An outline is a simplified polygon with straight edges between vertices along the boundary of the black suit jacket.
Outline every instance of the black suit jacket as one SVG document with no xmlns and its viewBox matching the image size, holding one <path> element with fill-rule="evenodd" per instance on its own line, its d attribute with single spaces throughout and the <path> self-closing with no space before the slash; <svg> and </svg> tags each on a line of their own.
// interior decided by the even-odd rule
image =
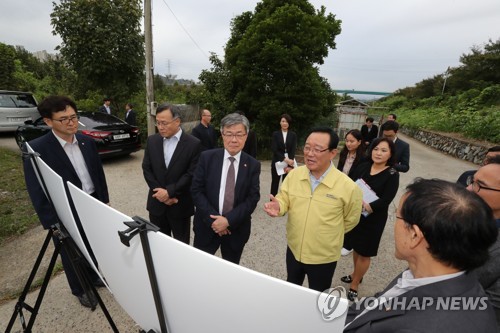
<svg viewBox="0 0 500 333">
<path fill-rule="evenodd" d="M 180 218 L 194 215 L 194 207 L 190 192 L 191 181 L 199 156 L 201 148 L 200 141 L 196 138 L 188 134 L 183 131 L 180 138 L 167 169 L 165 164 L 163 146 L 163 137 L 159 134 L 152 135 L 148 137 L 142 165 L 144 177 L 149 187 L 149 191 L 147 201 L 147 209 L 151 214 L 159 216 L 166 212 L 174 218 Z M 152 197 L 154 188 L 163 188 L 167 190 L 170 197 L 174 197 L 178 199 L 178 203 L 170 206 L 168 206 Z"/>
<path fill-rule="evenodd" d="M 98 111 L 104 113 L 108 114 L 108 113 L 104 105 L 101 105 L 98 110 L 100 110 Z M 112 110 L 110 106 L 110 114 L 112 114 Z"/>
<path fill-rule="evenodd" d="M 377 126 L 373 124 L 371 129 L 369 132 L 367 125 L 362 125 L 361 130 L 361 132 L 364 142 L 368 142 L 371 143 L 374 139 L 378 137 L 378 128 Z"/>
<path fill-rule="evenodd" d="M 279 161 L 283 161 L 285 157 L 285 152 L 288 153 L 288 158 L 294 160 L 297 146 L 297 138 L 296 134 L 292 131 L 288 131 L 286 139 L 286 143 L 284 142 L 283 137 L 282 130 L 273 132 L 272 136 L 271 149 L 273 154 L 272 161 L 273 164 Z"/>
<path fill-rule="evenodd" d="M 399 296 L 397 305 L 377 307 L 354 320 L 365 308 L 366 303 L 362 302 L 361 307 L 355 303 L 349 308 L 346 324 L 353 321 L 344 331 L 364 333 L 373 332 L 475 332 L 497 332 L 497 326 L 494 311 L 475 275 L 470 273 L 446 280 L 418 287 Z M 451 298 L 459 299 L 459 307 L 451 310 L 442 310 L 443 304 L 437 302 L 440 296 L 442 302 L 448 300 L 452 304 Z M 480 309 L 470 310 L 464 309 L 462 298 L 468 301 L 476 301 Z M 381 294 L 374 295 L 377 297 L 393 287 L 402 275 L 398 275 Z M 414 303 L 410 306 L 417 298 L 420 308 Z M 427 306 L 423 307 L 424 301 Z"/>
<path fill-rule="evenodd" d="M 219 195 L 222 173 L 224 154 L 224 149 L 220 148 L 203 152 L 200 156 L 199 162 L 194 175 L 191 190 L 196 208 L 194 219 L 194 231 L 201 245 L 209 244 L 214 238 L 219 236 L 212 231 L 211 227 L 213 220 L 209 215 L 220 215 L 219 210 Z M 235 188 L 234 208 L 225 215 L 229 223 L 230 227 L 231 235 L 222 237 L 231 237 L 231 247 L 234 249 L 241 249 L 249 239 L 251 228 L 251 215 L 255 209 L 260 197 L 260 188 L 259 179 L 261 168 L 261 163 L 242 151 L 239 165 Z"/>
<path fill-rule="evenodd" d="M 249 130 L 248 135 L 243 148 L 243 151 L 248 154 L 254 158 L 257 158 L 257 141 L 256 134 L 254 130 Z"/>
<path fill-rule="evenodd" d="M 212 149 L 217 147 L 217 135 L 215 129 L 209 123 L 208 127 L 203 126 L 200 121 L 200 123 L 195 127 L 194 127 L 191 134 L 200 140 L 202 146 L 204 151 L 205 150 Z"/>
<path fill-rule="evenodd" d="M 43 136 L 29 142 L 29 144 L 35 152 L 39 153 L 42 160 L 61 177 L 66 187 L 66 181 L 70 182 L 81 189 L 83 185 L 66 153 L 52 131 Z M 109 203 L 109 198 L 107 185 L 101 161 L 94 140 L 85 136 L 80 134 L 76 134 L 79 146 L 95 188 L 95 194 L 98 199 L 105 203 Z M 56 215 L 45 195 L 40 185 L 33 169 L 31 161 L 29 157 L 24 157 L 24 170 L 27 189 L 35 209 L 44 228 L 48 228 L 56 222 Z M 26 152 L 26 146 L 22 149 Z"/>
<path fill-rule="evenodd" d="M 409 168 L 410 158 L 410 148 L 409 144 L 399 138 L 398 137 L 395 143 L 396 149 L 396 163 L 394 166 L 395 169 L 400 172 L 405 172 L 409 171 L 410 167 Z"/>
<path fill-rule="evenodd" d="M 137 125 L 136 116 L 136 112 L 134 110 L 130 110 L 130 113 L 129 111 L 128 116 L 126 112 L 126 116 L 125 120 L 128 124 L 132 126 L 136 126 Z"/>
</svg>

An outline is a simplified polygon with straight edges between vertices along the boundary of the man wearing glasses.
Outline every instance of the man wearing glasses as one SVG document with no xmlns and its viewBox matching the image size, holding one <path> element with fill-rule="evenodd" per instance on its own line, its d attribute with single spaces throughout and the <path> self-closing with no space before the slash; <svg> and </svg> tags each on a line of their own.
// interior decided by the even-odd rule
<svg viewBox="0 0 500 333">
<path fill-rule="evenodd" d="M 480 168 L 474 175 L 468 178 L 467 185 L 468 190 L 474 192 L 484 200 L 488 205 L 492 209 L 497 228 L 500 228 L 500 154 L 489 158 L 488 163 Z M 476 270 L 480 282 L 495 310 L 498 328 L 500 329 L 500 236 L 496 241 L 489 249 L 489 258 L 487 262 Z"/>
<path fill-rule="evenodd" d="M 88 194 L 105 203 L 109 203 L 108 189 L 101 161 L 94 140 L 81 134 L 77 133 L 79 122 L 78 124 L 77 106 L 70 98 L 62 96 L 49 96 L 38 105 L 38 110 L 44 121 L 52 130 L 45 135 L 29 142 L 29 144 L 35 152 L 39 153 L 42 160 L 63 179 L 64 184 L 68 181 L 77 186 Z M 34 207 L 44 228 L 48 229 L 57 222 L 56 214 L 44 193 L 33 170 L 32 164 L 29 158 L 24 158 L 24 169 L 27 188 Z M 77 297 L 83 306 L 92 307 L 97 304 L 97 300 L 93 297 L 85 294 L 72 267 L 70 260 L 63 248 L 61 252 L 62 263 L 72 292 Z M 99 287 L 104 285 L 94 272 L 90 270 L 91 278 L 95 280 L 94 284 Z M 22 151 L 27 151 L 25 146 Z"/>
<path fill-rule="evenodd" d="M 224 117 L 221 122 L 221 133 L 223 138 L 224 148 L 208 150 L 201 153 L 199 162 L 194 175 L 191 190 L 196 208 L 194 219 L 194 247 L 214 255 L 220 246 L 222 258 L 234 263 L 239 264 L 244 247 L 250 236 L 251 228 L 251 216 L 260 198 L 260 190 L 259 179 L 261 168 L 260 163 L 254 158 L 242 151 L 249 131 L 249 122 L 246 117 L 237 113 L 233 113 Z"/>
<path fill-rule="evenodd" d="M 149 187 L 149 191 L 147 199 L 147 208 L 151 222 L 159 227 L 161 232 L 187 244 L 190 240 L 190 220 L 195 211 L 190 191 L 192 176 L 198 160 L 201 149 L 200 140 L 184 132 L 181 128 L 181 116 L 178 107 L 170 104 L 162 104 L 157 107 L 156 114 L 156 124 L 159 133 L 149 136 L 147 140 L 142 167 L 144 177 Z"/>
<path fill-rule="evenodd" d="M 305 165 L 292 170 L 285 179 L 277 196 L 270 195 L 271 201 L 264 205 L 264 209 L 270 217 L 282 216 L 288 212 L 287 231 L 287 241 L 288 245 L 286 257 L 287 271 L 287 281 L 301 286 L 307 274 L 310 289 L 324 291 L 330 287 L 342 246 L 345 233 L 353 229 L 359 222 L 362 206 L 362 191 L 348 176 L 336 169 L 333 165 L 332 160 L 336 155 L 339 138 L 331 128 L 321 127 L 312 130 L 306 141 L 304 148 L 304 159 Z"/>
<path fill-rule="evenodd" d="M 488 149 L 481 166 L 483 166 L 489 164 L 492 159 L 496 156 L 500 156 L 500 146 L 493 146 Z M 457 181 L 460 184 L 464 186 L 470 185 L 466 182 L 470 179 L 472 179 L 477 170 L 468 170 L 461 174 Z"/>
</svg>

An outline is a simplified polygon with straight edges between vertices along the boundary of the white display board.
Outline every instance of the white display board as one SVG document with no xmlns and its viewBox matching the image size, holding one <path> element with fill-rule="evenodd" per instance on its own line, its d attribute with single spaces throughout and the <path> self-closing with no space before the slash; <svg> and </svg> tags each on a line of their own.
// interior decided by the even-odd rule
<svg viewBox="0 0 500 333">
<path fill-rule="evenodd" d="M 149 279 L 139 234 L 130 240 L 130 248 L 121 243 L 118 232 L 128 229 L 123 222 L 132 220 L 131 218 L 88 195 L 69 182 L 68 187 L 85 233 L 107 283 L 116 300 L 137 324 L 146 331 L 152 329 L 160 333 L 160 327 Z"/>
<path fill-rule="evenodd" d="M 101 274 L 95 265 L 82 238 L 72 212 L 70 206 L 62 178 L 56 173 L 39 157 L 35 157 L 36 162 L 41 173 L 41 177 L 43 178 L 56 212 L 61 222 L 67 230 L 73 240 L 94 271 L 102 278 Z M 37 173 L 36 168 L 34 168 L 36 174 L 42 188 L 44 188 Z M 27 148 L 32 151 L 31 146 Z"/>
<path fill-rule="evenodd" d="M 342 332 L 346 318 L 348 303 L 346 299 L 340 299 L 338 309 L 343 315 L 331 321 L 324 321 L 317 305 L 319 292 L 289 283 L 234 264 L 196 249 L 158 232 L 148 234 L 160 291 L 168 325 L 169 332 L 181 333 L 202 332 L 233 333 L 277 332 L 298 333 L 309 332 L 324 333 Z"/>
</svg>

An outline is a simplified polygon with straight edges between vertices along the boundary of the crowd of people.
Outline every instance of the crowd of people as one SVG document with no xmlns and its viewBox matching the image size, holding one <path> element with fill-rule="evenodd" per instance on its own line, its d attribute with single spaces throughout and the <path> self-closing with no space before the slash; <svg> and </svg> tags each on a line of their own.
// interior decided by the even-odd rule
<svg viewBox="0 0 500 333">
<path fill-rule="evenodd" d="M 331 287 L 335 270 L 342 251 L 352 250 L 353 272 L 340 280 L 349 285 L 347 296 L 353 303 L 349 310 L 345 330 L 349 332 L 381 332 L 398 330 L 435 331 L 471 331 L 492 332 L 498 330 L 500 304 L 500 246 L 497 235 L 500 224 L 500 149 L 493 147 L 480 169 L 467 175 L 464 185 L 433 179 L 416 179 L 406 190 L 397 209 L 394 236 L 396 257 L 407 262 L 409 268 L 391 282 L 386 289 L 374 298 L 381 306 L 375 307 L 359 302 L 358 290 L 370 266 L 371 258 L 376 256 L 388 216 L 388 208 L 399 188 L 399 173 L 410 169 L 410 146 L 398 137 L 399 124 L 393 114 L 378 128 L 370 116 L 360 130 L 354 129 L 347 132 L 337 167 L 332 163 L 338 152 L 339 137 L 330 127 L 316 127 L 309 132 L 303 147 L 304 165 L 296 165 L 297 136 L 290 128 L 293 119 L 287 113 L 279 117 L 280 130 L 273 132 L 271 138 L 272 159 L 270 196 L 263 209 L 271 217 L 287 215 L 286 230 L 287 246 L 286 261 L 287 282 L 302 285 L 307 275 L 309 288 L 322 292 Z M 228 114 L 220 122 L 221 147 L 217 146 L 218 134 L 211 123 L 211 112 L 205 108 L 200 114 L 200 124 L 189 134 L 182 129 L 181 111 L 174 105 L 161 103 L 156 110 L 157 133 L 148 137 L 142 165 L 144 178 L 149 188 L 147 203 L 150 221 L 158 226 L 161 232 L 189 245 L 192 215 L 193 215 L 194 247 L 214 255 L 219 248 L 223 259 L 238 265 L 251 233 L 251 217 L 260 199 L 261 163 L 244 149 L 251 132 L 249 120 L 240 112 Z M 79 134 L 75 103 L 65 96 L 49 96 L 38 107 L 45 122 L 53 131 L 29 143 L 56 173 L 104 203 L 109 203 L 106 179 L 94 142 Z M 58 220 L 37 180 L 30 162 L 27 158 L 24 163 L 27 188 L 36 211 L 44 227 L 49 228 Z M 71 272 L 72 268 L 62 252 L 64 269 L 73 293 L 84 306 L 95 306 L 95 300 L 85 294 Z M 456 311 L 440 309 L 439 298 L 479 298 L 483 307 L 468 309 L 460 305 Z M 426 308 L 415 310 L 410 303 L 427 301 L 427 296 L 431 301 Z M 136 118 L 129 103 L 127 117 Z M 104 102 L 102 112 L 110 112 Z M 96 286 L 103 283 L 96 278 Z"/>
</svg>

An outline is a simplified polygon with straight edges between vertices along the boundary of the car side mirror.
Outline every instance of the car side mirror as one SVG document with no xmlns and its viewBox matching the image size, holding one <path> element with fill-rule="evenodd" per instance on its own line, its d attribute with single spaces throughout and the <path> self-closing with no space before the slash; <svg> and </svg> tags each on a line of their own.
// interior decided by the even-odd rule
<svg viewBox="0 0 500 333">
<path fill-rule="evenodd" d="M 32 125 L 33 124 L 33 120 L 27 120 L 23 122 L 25 123 L 23 124 L 28 125 Z"/>
</svg>

